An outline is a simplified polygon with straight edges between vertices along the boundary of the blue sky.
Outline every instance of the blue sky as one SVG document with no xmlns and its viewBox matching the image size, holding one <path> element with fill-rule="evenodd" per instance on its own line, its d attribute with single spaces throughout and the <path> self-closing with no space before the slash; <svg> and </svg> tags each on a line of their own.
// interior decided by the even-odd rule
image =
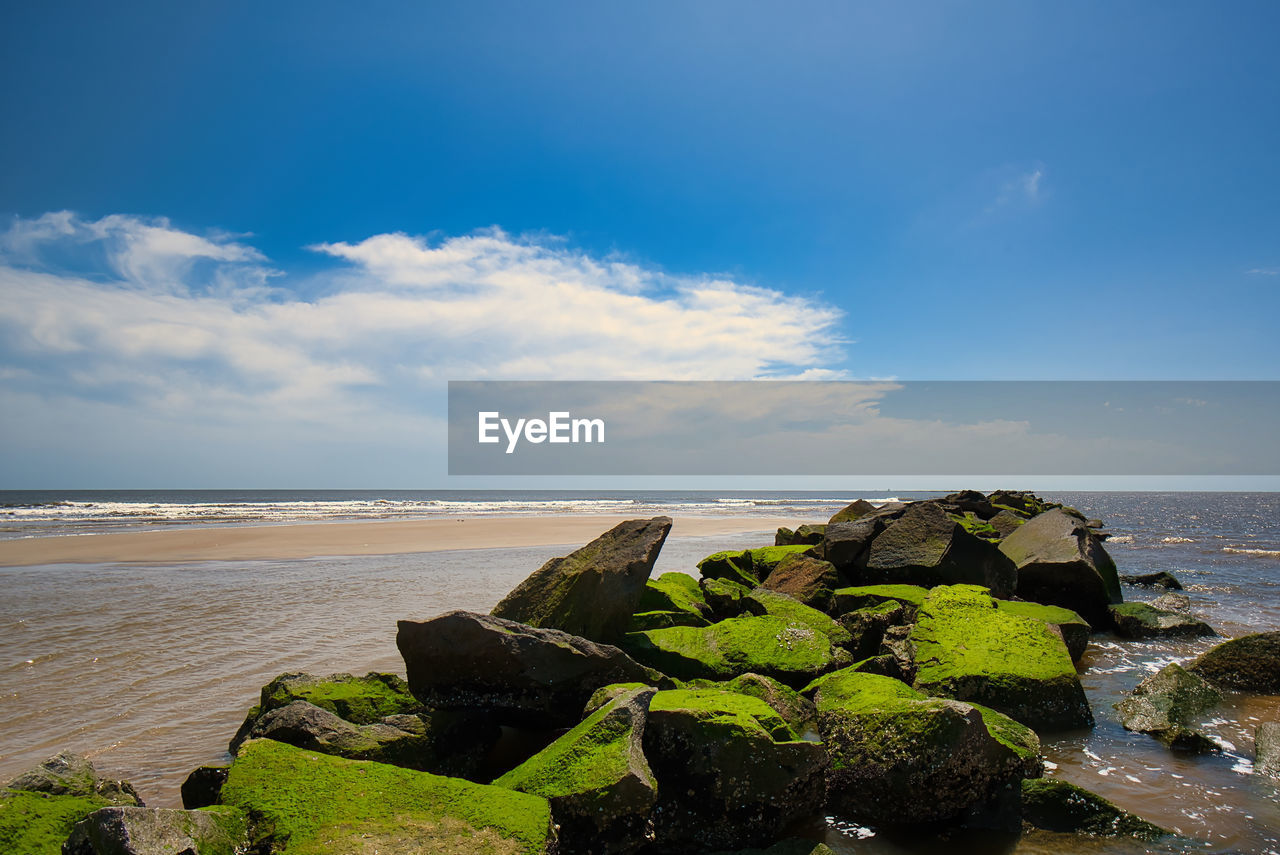
<svg viewBox="0 0 1280 855">
<path fill-rule="evenodd" d="M 1277 379 L 1280 302 L 1280 9 L 1274 3 L 923 3 L 475 3 L 459 4 L 7 4 L 0 14 L 0 104 L 8 131 L 0 137 L 0 406 L 0 487 L 443 486 L 443 382 L 448 379 L 747 379 L 757 377 L 952 379 Z"/>
</svg>

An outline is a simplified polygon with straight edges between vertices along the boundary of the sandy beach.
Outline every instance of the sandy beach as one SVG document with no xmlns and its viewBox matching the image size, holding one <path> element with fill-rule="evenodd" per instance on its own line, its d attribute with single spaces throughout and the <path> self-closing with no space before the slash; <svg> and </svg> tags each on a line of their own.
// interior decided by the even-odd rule
<svg viewBox="0 0 1280 855">
<path fill-rule="evenodd" d="M 535 547 L 563 544 L 582 545 L 629 516 L 623 515 L 566 515 L 562 516 L 472 517 L 440 519 L 342 522 L 174 529 L 30 538 L 0 541 L 0 566 L 75 563 L 145 563 L 225 560 L 273 560 L 350 555 L 383 555 L 469 549 Z M 708 536 L 772 530 L 782 525 L 796 525 L 796 519 L 746 516 L 731 518 L 685 516 L 676 518 L 671 537 Z"/>
</svg>

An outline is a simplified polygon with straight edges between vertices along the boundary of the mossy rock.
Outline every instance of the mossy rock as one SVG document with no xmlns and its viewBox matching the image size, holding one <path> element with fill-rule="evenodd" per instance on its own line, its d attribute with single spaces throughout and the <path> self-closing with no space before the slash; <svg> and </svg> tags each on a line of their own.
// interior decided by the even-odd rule
<svg viewBox="0 0 1280 855">
<path fill-rule="evenodd" d="M 787 556 L 778 563 L 761 585 L 765 589 L 792 597 L 805 605 L 823 612 L 830 612 L 834 603 L 833 592 L 841 583 L 834 565 L 822 559 L 805 554 Z"/>
<path fill-rule="evenodd" d="M 1095 629 L 1110 628 L 1110 615 L 1106 607 L 1123 601 L 1116 565 L 1103 546 L 1102 539 L 1080 519 L 1059 509 L 1053 509 L 1037 515 L 1002 540 L 998 549 L 1017 566 L 1017 596 L 1024 600 L 1068 608 L 1083 616 Z"/>
<path fill-rule="evenodd" d="M 812 694 L 818 710 L 818 729 L 831 760 L 828 781 L 828 808 L 858 821 L 888 825 L 962 820 L 970 816 L 997 817 L 1003 825 L 1015 823 L 1017 786 L 1022 778 L 1040 774 L 1039 741 L 1032 730 L 995 711 L 983 706 L 929 697 L 892 678 L 847 669 L 821 678 L 805 688 L 805 694 Z"/>
<path fill-rule="evenodd" d="M 889 628 L 906 625 L 908 618 L 906 610 L 902 604 L 892 600 L 888 600 L 877 605 L 855 610 L 842 615 L 839 620 L 840 625 L 847 630 L 851 638 L 850 643 L 846 645 L 855 659 L 863 659 L 878 655 L 881 651 L 886 634 Z"/>
<path fill-rule="evenodd" d="M 243 744 L 222 789 L 223 803 L 246 810 L 254 820 L 253 845 L 284 855 L 346 855 L 354 851 L 377 851 L 382 855 L 407 855 L 425 850 L 464 853 L 550 853 L 556 849 L 549 802 L 542 797 L 373 762 L 350 760 L 303 750 L 273 740 L 253 740 Z"/>
<path fill-rule="evenodd" d="M 1119 808 L 1099 795 L 1065 781 L 1051 778 L 1042 778 L 1022 782 L 1022 807 L 1024 821 L 1037 828 L 1050 831 L 1086 834 L 1102 837 L 1131 837 L 1150 842 L 1166 836 L 1169 832 Z"/>
<path fill-rule="evenodd" d="M 711 623 L 704 617 L 697 613 L 677 610 L 670 611 L 655 611 L 639 612 L 631 616 L 628 626 L 628 632 L 640 632 L 655 629 L 662 629 L 677 626 L 691 626 L 698 627 L 707 626 Z"/>
<path fill-rule="evenodd" d="M 761 587 L 754 590 L 742 600 L 748 613 L 759 615 L 769 615 L 780 618 L 790 623 L 807 627 L 824 634 L 835 644 L 845 648 L 852 640 L 850 632 L 825 613 L 802 603 L 790 596 Z"/>
<path fill-rule="evenodd" d="M 769 615 L 732 618 L 704 628 L 676 627 L 631 634 L 623 641 L 623 648 L 637 661 L 677 679 L 728 680 L 746 673 L 764 674 L 794 687 L 802 685 L 818 675 L 852 662 L 848 653 L 834 644 L 828 635 L 812 628 Z"/>
<path fill-rule="evenodd" d="M 605 705 L 618 698 L 646 688 L 655 688 L 643 683 L 629 682 L 608 685 L 600 688 L 592 695 L 583 710 L 583 718 L 588 717 Z"/>
<path fill-rule="evenodd" d="M 1280 631 L 1247 635 L 1219 644 L 1195 660 L 1187 669 L 1219 686 L 1244 691 L 1280 695 Z"/>
<path fill-rule="evenodd" d="M 261 689 L 259 703 L 251 709 L 230 744 L 230 750 L 233 754 L 261 716 L 297 701 L 304 701 L 332 713 L 349 722 L 359 725 L 373 724 L 390 715 L 423 713 L 425 707 L 412 695 L 406 682 L 395 674 L 371 672 L 362 677 L 346 673 L 321 676 L 298 672 L 281 674 Z"/>
<path fill-rule="evenodd" d="M 863 499 L 858 499 L 837 512 L 828 520 L 828 524 L 851 522 L 877 510 L 875 505 Z"/>
<path fill-rule="evenodd" d="M 660 611 L 680 611 L 694 613 L 705 617 L 709 613 L 710 608 L 696 578 L 689 574 L 673 571 L 649 580 L 639 602 L 637 613 Z"/>
<path fill-rule="evenodd" d="M 1000 540 L 1003 536 L 999 530 L 988 521 L 971 512 L 964 513 L 954 513 L 950 515 L 966 532 L 987 540 Z"/>
<path fill-rule="evenodd" d="M 890 601 L 902 604 L 908 611 L 910 619 L 914 619 L 915 612 L 923 602 L 928 593 L 928 588 L 912 585 L 872 585 L 839 588 L 835 592 L 836 612 L 840 614 L 881 604 Z"/>
<path fill-rule="evenodd" d="M 751 588 L 758 586 L 783 559 L 789 555 L 805 553 L 813 548 L 808 545 L 758 547 L 753 549 L 718 552 L 703 559 L 697 566 L 703 577 L 728 579 Z"/>
<path fill-rule="evenodd" d="M 110 807 L 99 809 L 77 824 L 62 848 L 62 855 L 115 855 L 119 853 L 193 853 L 197 855 L 240 855 L 248 850 L 248 820 L 244 812 L 234 807 L 216 806 L 200 810 L 184 810 L 138 807 Z"/>
<path fill-rule="evenodd" d="M 115 806 L 141 806 L 142 802 L 131 785 L 125 782 L 100 778 L 92 764 L 82 756 L 64 752 L 47 759 L 37 766 L 21 773 L 0 790 L 0 852 L 28 855 L 60 855 L 62 845 L 77 823 L 101 808 Z"/>
<path fill-rule="evenodd" d="M 1067 647 L 1069 654 L 1074 662 L 1078 662 L 1087 648 L 1092 627 L 1086 620 L 1074 611 L 1060 607 L 1021 601 L 997 600 L 996 604 L 999 609 L 1013 615 L 1039 620 L 1057 629 Z"/>
<path fill-rule="evenodd" d="M 987 587 L 999 596 L 1012 596 L 1017 582 L 1017 571 L 1013 563 L 991 542 L 968 532 L 937 503 L 919 502 L 908 506 L 904 513 L 871 541 L 865 559 L 865 570 L 858 579 L 878 584 L 907 584 L 928 587 L 947 584 L 977 584 Z"/>
<path fill-rule="evenodd" d="M 1147 638 L 1212 636 L 1217 634 L 1208 624 L 1187 614 L 1162 610 L 1141 602 L 1129 602 L 1109 606 L 1116 634 L 1123 638 L 1138 639 Z"/>
<path fill-rule="evenodd" d="M 1092 725 L 1093 717 L 1064 640 L 1041 620 L 1018 616 L 998 608 L 995 601 L 984 588 L 968 585 L 934 587 L 920 608 L 909 639 L 914 649 L 915 687 L 929 694 L 986 704 L 1035 729 L 1058 730 Z"/>
<path fill-rule="evenodd" d="M 1130 731 L 1150 734 L 1171 747 L 1199 742 L 1191 729 L 1194 717 L 1214 706 L 1222 700 L 1222 695 L 1204 679 L 1186 670 L 1176 663 L 1170 663 L 1156 673 L 1143 680 L 1129 697 L 1115 704 L 1123 726 Z"/>
<path fill-rule="evenodd" d="M 826 524 L 804 524 L 793 530 L 786 527 L 779 527 L 775 535 L 775 546 L 807 545 L 812 546 L 819 544 L 824 538 Z"/>
<path fill-rule="evenodd" d="M 796 739 L 791 728 L 762 700 L 734 692 L 705 689 L 658 692 L 653 698 L 644 735 L 644 751 L 659 782 L 659 802 L 654 814 L 654 847 L 659 851 L 692 851 L 757 846 L 771 842 L 792 822 L 811 813 L 822 801 L 826 756 L 820 744 Z"/>
<path fill-rule="evenodd" d="M 716 618 L 723 619 L 740 616 L 744 609 L 742 600 L 753 589 L 728 579 L 707 577 L 701 580 L 699 584 L 708 604 Z"/>
<path fill-rule="evenodd" d="M 641 739 L 654 689 L 645 686 L 618 695 L 528 760 L 495 780 L 492 784 L 548 798 L 559 831 L 560 849 L 564 854 L 577 852 L 610 855 L 634 852 L 645 844 L 650 814 L 657 797 L 657 783 L 644 756 Z"/>
<path fill-rule="evenodd" d="M 772 709 L 797 733 L 801 733 L 817 713 L 812 703 L 793 689 L 769 677 L 749 673 L 728 681 L 692 680 L 685 685 L 690 689 L 718 689 L 754 697 L 764 702 Z"/>
</svg>

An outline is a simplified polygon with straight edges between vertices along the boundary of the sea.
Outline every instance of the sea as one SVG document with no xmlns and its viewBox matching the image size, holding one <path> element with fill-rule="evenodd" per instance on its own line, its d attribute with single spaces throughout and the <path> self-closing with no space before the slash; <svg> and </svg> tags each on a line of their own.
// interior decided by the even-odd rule
<svg viewBox="0 0 1280 855">
<path fill-rule="evenodd" d="M 281 672 L 404 672 L 394 641 L 397 619 L 424 619 L 452 608 L 486 611 L 540 564 L 578 544 L 559 546 L 284 560 L 187 562 L 172 564 L 53 564 L 0 568 L 0 781 L 62 749 L 86 753 L 104 773 L 133 781 L 149 805 L 180 806 L 178 787 L 192 767 L 226 759 L 226 745 L 264 684 Z M 1280 854 L 1280 781 L 1253 773 L 1253 732 L 1262 721 L 1280 721 L 1280 696 L 1232 695 L 1200 723 L 1221 750 L 1207 755 L 1174 754 L 1152 738 L 1123 730 L 1112 706 L 1149 673 L 1199 654 L 1221 639 L 1132 641 L 1096 634 L 1079 670 L 1098 723 L 1093 729 L 1048 735 L 1042 740 L 1048 774 L 1086 787 L 1183 837 L 1152 844 L 1065 835 L 868 828 L 817 812 L 790 831 L 824 842 L 838 853 L 1049 853 L 1227 852 Z M 139 530 L 441 517 L 597 514 L 794 518 L 796 524 L 822 521 L 857 497 L 880 503 L 942 494 L 886 490 L 874 492 L 346 491 L 0 491 L 0 539 Z M 1183 582 L 1193 610 L 1224 637 L 1280 629 L 1280 493 L 1044 493 L 1106 523 L 1109 551 L 1125 575 L 1169 570 Z M 654 572 L 694 571 L 697 560 L 713 551 L 772 543 L 773 532 L 763 526 L 759 531 L 711 537 L 671 537 Z M 1153 600 L 1161 591 L 1125 585 L 1126 600 Z"/>
</svg>

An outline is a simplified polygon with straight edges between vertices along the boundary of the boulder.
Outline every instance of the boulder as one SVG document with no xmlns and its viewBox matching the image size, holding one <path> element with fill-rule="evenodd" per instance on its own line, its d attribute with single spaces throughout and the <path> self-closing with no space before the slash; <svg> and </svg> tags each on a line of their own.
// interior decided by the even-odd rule
<svg viewBox="0 0 1280 855">
<path fill-rule="evenodd" d="M 1149 604 L 1154 608 L 1166 611 L 1189 614 L 1191 610 L 1191 602 L 1189 596 L 1179 593 L 1171 592 L 1160 595 Z"/>
<path fill-rule="evenodd" d="M 1130 602 L 1113 605 L 1109 607 L 1116 634 L 1123 638 L 1135 639 L 1165 637 L 1196 636 L 1207 636 L 1216 635 L 1215 631 L 1204 622 L 1187 614 L 1162 610 L 1142 602 Z"/>
<path fill-rule="evenodd" d="M 1003 715 L 979 705 L 928 697 L 893 679 L 847 669 L 819 679 L 804 690 L 813 696 L 818 712 L 818 729 L 831 760 L 828 775 L 828 809 L 856 821 L 877 825 L 895 825 L 964 820 L 980 825 L 1017 826 L 1017 787 L 1023 778 L 1041 774 L 1038 739 L 1034 732 Z"/>
<path fill-rule="evenodd" d="M 983 520 L 988 520 L 997 515 L 998 511 L 991 503 L 989 499 L 978 491 L 966 490 L 950 494 L 937 502 L 945 507 L 953 508 L 958 512 L 972 514 Z"/>
<path fill-rule="evenodd" d="M 1166 836 L 1169 832 L 1119 808 L 1100 796 L 1085 789 L 1058 779 L 1042 778 L 1034 780 L 1025 780 L 1022 784 L 1022 809 L 1024 821 L 1033 827 L 1050 831 L 1092 835 L 1099 837 L 1132 837 L 1146 841 L 1153 841 Z"/>
<path fill-rule="evenodd" d="M 934 588 L 920 608 L 909 638 L 913 649 L 915 669 L 914 687 L 929 694 L 988 705 L 1037 730 L 1058 730 L 1089 726 L 1094 720 L 1069 652 L 1061 636 L 1042 621 L 1001 610 L 985 589 L 967 584 Z"/>
<path fill-rule="evenodd" d="M 936 585 L 967 583 L 981 585 L 990 589 L 998 596 L 1012 596 L 1017 578 L 1014 565 L 991 543 L 968 532 L 935 503 L 921 502 L 909 506 L 903 515 L 872 540 L 865 561 L 864 581 L 872 584 L 903 583 L 931 587 Z"/>
<path fill-rule="evenodd" d="M 424 707 L 413 695 L 404 679 L 392 674 L 371 672 L 361 678 L 347 673 L 319 676 L 306 673 L 287 673 L 277 677 L 261 689 L 259 703 L 251 709 L 230 744 L 230 752 L 234 752 L 261 716 L 297 701 L 305 701 L 355 724 L 372 724 L 390 715 L 422 713 Z"/>
<path fill-rule="evenodd" d="M 308 751 L 271 740 L 246 741 L 232 764 L 222 791 L 223 803 L 245 811 L 254 818 L 253 851 L 303 851 L 317 855 L 346 855 L 353 852 L 445 852 L 496 851 L 516 853 L 555 853 L 556 840 L 549 803 L 542 797 L 379 763 L 351 760 Z"/>
<path fill-rule="evenodd" d="M 1255 733 L 1255 757 L 1253 769 L 1254 773 L 1276 777 L 1280 777 L 1280 722 L 1264 722 L 1257 727 Z"/>
<path fill-rule="evenodd" d="M 993 508 L 997 510 L 1007 510 L 1025 518 L 1031 518 L 1045 511 L 1059 506 L 1045 502 L 1030 492 L 1018 491 L 999 490 L 990 494 L 987 498 Z"/>
<path fill-rule="evenodd" d="M 1110 624 L 1109 604 L 1122 602 L 1122 597 L 1114 562 L 1104 548 L 1100 539 L 1078 519 L 1058 508 L 1034 517 L 1004 539 L 998 549 L 1017 566 L 1017 595 L 1025 600 L 1068 608 L 1080 614 L 1095 628 L 1108 628 Z"/>
<path fill-rule="evenodd" d="M 230 767 L 223 765 L 211 765 L 198 767 L 190 773 L 181 786 L 180 791 L 183 807 L 188 810 L 194 810 L 219 804 L 221 788 L 226 779 Z"/>
<path fill-rule="evenodd" d="M 908 621 L 914 621 L 916 612 L 929 592 L 927 588 L 911 585 L 871 585 L 841 588 L 835 591 L 836 612 L 840 614 L 875 606 L 891 601 L 902 605 Z"/>
<path fill-rule="evenodd" d="M 775 546 L 802 545 L 816 545 L 820 543 L 824 536 L 826 524 L 804 524 L 794 530 L 784 527 L 779 527 L 775 535 Z"/>
<path fill-rule="evenodd" d="M 848 631 L 823 611 L 811 607 L 790 596 L 760 587 L 754 590 L 742 600 L 745 612 L 755 615 L 772 615 L 795 625 L 805 626 L 828 636 L 833 643 L 842 647 L 847 646 L 852 639 Z"/>
<path fill-rule="evenodd" d="M 82 756 L 64 752 L 47 759 L 39 765 L 20 774 L 0 789 L 0 852 L 28 855 L 59 855 L 62 845 L 77 823 L 101 808 L 112 806 L 141 806 L 142 802 L 133 787 L 125 781 L 102 779 L 88 760 Z"/>
<path fill-rule="evenodd" d="M 863 499 L 858 499 L 846 506 L 835 514 L 829 519 L 828 524 L 852 522 L 877 510 L 875 505 Z"/>
<path fill-rule="evenodd" d="M 816 712 L 812 703 L 794 690 L 771 678 L 756 674 L 748 673 L 729 681 L 692 680 L 685 687 L 692 689 L 717 689 L 750 696 L 761 700 L 777 713 L 798 735 L 812 722 Z"/>
<path fill-rule="evenodd" d="M 1195 717 L 1220 702 L 1223 696 L 1203 679 L 1187 671 L 1176 663 L 1170 663 L 1158 672 L 1144 679 L 1127 698 L 1115 704 L 1123 726 L 1130 731 L 1150 734 L 1171 747 L 1194 747 L 1205 739 L 1194 733 L 1192 723 Z"/>
<path fill-rule="evenodd" d="M 752 549 L 717 552 L 703 559 L 697 566 L 703 577 L 725 579 L 753 588 L 761 584 L 786 556 L 809 552 L 814 548 L 804 544 L 799 545 L 763 547 Z"/>
<path fill-rule="evenodd" d="M 679 572 L 669 572 L 647 582 L 637 608 L 637 613 L 657 611 L 681 611 L 707 617 L 712 613 L 697 579 L 690 574 Z"/>
<path fill-rule="evenodd" d="M 635 852 L 652 837 L 651 813 L 657 798 L 657 784 L 643 753 L 642 738 L 654 689 L 645 687 L 620 693 L 533 757 L 495 780 L 492 784 L 547 798 L 559 831 L 560 852 L 611 855 Z"/>
<path fill-rule="evenodd" d="M 246 816 L 241 810 L 229 807 L 215 807 L 204 810 L 185 810 L 136 807 L 106 807 L 95 811 L 75 826 L 62 848 L 62 855 L 189 855 L 221 855 L 247 851 L 249 843 Z"/>
<path fill-rule="evenodd" d="M 617 682 L 637 682 L 658 686 L 670 685 L 670 679 L 634 661 L 620 649 L 550 629 L 535 628 L 499 618 L 455 610 L 425 622 L 399 621 L 396 643 L 405 661 L 409 687 L 417 698 L 433 709 L 481 711 L 492 715 L 498 723 L 538 727 L 568 727 L 578 722 L 578 712 L 598 688 Z"/>
<path fill-rule="evenodd" d="M 674 626 L 708 626 L 710 621 L 696 613 L 684 611 L 647 611 L 633 614 L 628 623 L 628 632 L 639 632 L 654 629 L 668 628 Z"/>
<path fill-rule="evenodd" d="M 655 848 L 666 853 L 765 845 L 775 839 L 784 828 L 822 805 L 826 756 L 821 744 L 797 739 L 787 724 L 763 701 L 734 692 L 709 689 L 659 692 L 653 697 L 643 742 L 645 754 L 658 780 L 658 806 L 654 813 Z"/>
<path fill-rule="evenodd" d="M 988 523 L 1001 539 L 1009 536 L 1026 522 L 1025 518 L 1007 510 L 1002 510 L 989 519 Z"/>
<path fill-rule="evenodd" d="M 834 590 L 839 587 L 839 579 L 834 565 L 822 559 L 802 554 L 795 554 L 784 557 L 762 583 L 761 588 L 792 597 L 805 605 L 828 613 L 833 605 Z"/>
<path fill-rule="evenodd" d="M 1168 572 L 1161 571 L 1156 573 L 1133 575 L 1123 575 L 1119 578 L 1125 583 L 1136 586 L 1153 587 L 1158 587 L 1173 590 L 1182 590 L 1183 587 L 1177 578 Z"/>
<path fill-rule="evenodd" d="M 865 562 L 870 544 L 885 528 L 892 519 L 888 514 L 876 513 L 854 521 L 830 524 L 826 529 L 823 541 L 815 549 L 819 556 L 833 564 L 839 572 L 851 577 L 857 577 Z"/>
<path fill-rule="evenodd" d="M 686 680 L 694 679 L 727 680 L 750 672 L 768 676 L 793 687 L 803 685 L 816 676 L 852 662 L 847 652 L 833 643 L 824 632 L 771 615 L 731 618 L 704 628 L 677 627 L 632 634 L 624 641 L 625 650 L 637 661 L 677 679 Z"/>
<path fill-rule="evenodd" d="M 715 578 L 703 578 L 699 584 L 714 617 L 721 620 L 741 615 L 745 609 L 741 601 L 752 589 L 742 584 L 727 579 Z"/>
<path fill-rule="evenodd" d="M 507 595 L 491 612 L 493 616 L 537 627 L 555 629 L 598 642 L 614 643 L 625 635 L 630 616 L 637 611 L 655 561 L 672 525 L 670 517 L 660 516 L 651 519 L 624 521 L 585 546 L 567 556 L 550 560 Z"/>
<path fill-rule="evenodd" d="M 1232 639 L 1216 646 L 1195 660 L 1187 669 L 1219 686 L 1244 691 L 1280 695 L 1280 630 Z"/>
<path fill-rule="evenodd" d="M 996 606 L 1007 613 L 1040 620 L 1056 630 L 1066 645 L 1073 662 L 1078 662 L 1086 650 L 1092 629 L 1089 623 L 1073 611 L 1064 608 L 1020 601 L 996 600 Z"/>
<path fill-rule="evenodd" d="M 892 627 L 905 625 L 908 619 L 906 611 L 901 603 L 890 600 L 875 606 L 871 606 L 843 614 L 838 622 L 849 633 L 850 641 L 845 645 L 856 661 L 877 655 L 880 651 L 887 631 Z"/>
</svg>

